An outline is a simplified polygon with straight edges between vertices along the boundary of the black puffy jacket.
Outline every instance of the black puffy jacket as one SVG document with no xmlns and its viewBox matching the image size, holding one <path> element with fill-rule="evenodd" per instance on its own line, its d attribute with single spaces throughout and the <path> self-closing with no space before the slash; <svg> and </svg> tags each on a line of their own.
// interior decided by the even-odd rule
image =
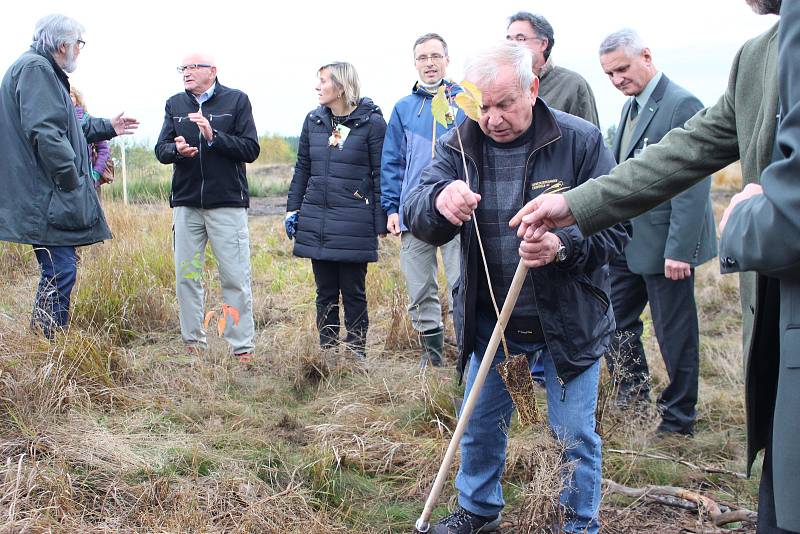
<svg viewBox="0 0 800 534">
<path fill-rule="evenodd" d="M 574 226 L 553 230 L 567 249 L 567 260 L 528 271 L 534 286 L 537 309 L 549 351 L 553 358 L 559 380 L 564 384 L 594 363 L 606 350 L 615 327 L 614 313 L 611 306 L 608 262 L 622 252 L 630 239 L 630 223 L 612 226 L 587 238 Z M 435 160 L 423 172 L 420 183 L 410 194 L 404 205 L 405 222 L 415 236 L 434 245 L 442 245 L 461 233 L 461 274 L 454 291 L 454 321 L 459 339 L 461 372 L 475 344 L 478 273 L 481 266 L 477 239 L 472 222 L 456 226 L 447 221 L 435 208 L 435 200 L 440 191 L 455 179 L 465 180 L 473 191 L 478 191 L 485 137 L 476 122 L 468 120 L 459 127 L 470 175 L 465 176 L 456 132 L 452 130 L 437 141 Z M 589 179 L 608 173 L 614 165 L 613 157 L 604 144 L 600 131 L 587 121 L 549 108 L 538 99 L 533 110 L 534 134 L 533 146 L 526 163 L 525 189 L 540 193 L 547 189 L 565 190 L 575 187 Z M 526 200 L 509 198 L 521 209 Z M 506 295 L 501 295 L 497 306 L 502 305 Z"/>
<path fill-rule="evenodd" d="M 363 263 L 377 261 L 377 236 L 386 233 L 386 216 L 380 205 L 380 176 L 381 156 L 386 124 L 380 109 L 368 98 L 362 98 L 344 125 L 351 129 L 341 147 L 331 147 L 328 142 L 332 132 L 332 116 L 328 107 L 321 106 L 308 114 L 303 126 L 299 144 L 297 161 L 287 201 L 287 211 L 299 210 L 299 215 L 294 250 L 296 256 L 319 260 Z"/>
<path fill-rule="evenodd" d="M 203 115 L 207 118 L 215 135 L 210 147 L 196 125 L 187 118 L 188 113 L 196 112 L 201 108 L 194 96 L 188 90 L 168 98 L 165 109 L 165 119 L 155 149 L 156 156 L 161 163 L 174 164 L 170 205 L 209 209 L 223 207 L 249 207 L 249 195 L 245 163 L 252 163 L 258 156 L 260 149 L 249 98 L 244 92 L 223 86 L 217 80 L 214 93 L 202 106 Z M 175 136 L 183 136 L 188 144 L 199 149 L 198 155 L 187 159 L 176 152 Z"/>
</svg>

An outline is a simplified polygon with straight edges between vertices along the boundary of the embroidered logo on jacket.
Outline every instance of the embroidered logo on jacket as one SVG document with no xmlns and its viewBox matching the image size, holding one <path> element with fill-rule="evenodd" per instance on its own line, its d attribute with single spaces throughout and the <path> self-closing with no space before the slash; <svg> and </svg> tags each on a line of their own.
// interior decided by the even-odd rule
<svg viewBox="0 0 800 534">
<path fill-rule="evenodd" d="M 536 195 L 548 193 L 561 193 L 570 189 L 571 187 L 565 184 L 562 180 L 556 178 L 550 179 L 540 180 L 531 184 L 530 188 Z"/>
</svg>

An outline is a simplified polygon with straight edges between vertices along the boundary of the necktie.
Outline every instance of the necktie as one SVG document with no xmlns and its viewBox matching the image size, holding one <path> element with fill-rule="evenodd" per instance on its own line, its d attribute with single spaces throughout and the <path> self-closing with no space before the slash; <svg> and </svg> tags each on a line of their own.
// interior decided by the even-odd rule
<svg viewBox="0 0 800 534">
<path fill-rule="evenodd" d="M 638 114 L 639 110 L 639 106 L 637 100 L 634 98 L 631 105 L 630 112 L 630 120 L 635 120 Z"/>
</svg>

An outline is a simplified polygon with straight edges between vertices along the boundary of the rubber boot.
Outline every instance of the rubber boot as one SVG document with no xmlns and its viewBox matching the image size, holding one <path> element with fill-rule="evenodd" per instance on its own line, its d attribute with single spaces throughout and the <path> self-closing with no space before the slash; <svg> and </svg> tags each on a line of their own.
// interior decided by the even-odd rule
<svg viewBox="0 0 800 534">
<path fill-rule="evenodd" d="M 421 340 L 424 351 L 421 357 L 420 364 L 420 368 L 424 368 L 429 364 L 435 367 L 441 367 L 443 364 L 443 354 L 444 334 L 442 326 L 421 333 Z"/>
</svg>

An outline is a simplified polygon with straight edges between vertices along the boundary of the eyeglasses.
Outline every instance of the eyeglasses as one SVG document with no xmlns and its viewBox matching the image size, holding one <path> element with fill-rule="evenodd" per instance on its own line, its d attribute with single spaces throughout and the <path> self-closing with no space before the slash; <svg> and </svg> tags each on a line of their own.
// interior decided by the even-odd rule
<svg viewBox="0 0 800 534">
<path fill-rule="evenodd" d="M 86 43 L 82 40 L 81 39 L 77 39 L 76 44 L 78 45 L 78 49 L 83 49 Z"/>
<path fill-rule="evenodd" d="M 213 66 L 209 64 L 188 64 L 186 65 L 182 65 L 175 68 L 180 74 L 187 70 L 192 71 L 196 70 L 200 68 L 210 68 Z"/>
<path fill-rule="evenodd" d="M 429 61 L 433 61 L 435 62 L 443 60 L 445 56 L 438 54 L 431 54 L 430 56 L 424 55 L 416 57 L 415 60 L 418 63 L 426 63 Z"/>
<path fill-rule="evenodd" d="M 523 34 L 518 34 L 514 36 L 510 35 L 507 35 L 506 38 L 509 41 L 515 41 L 519 43 L 524 43 L 529 40 L 537 40 L 542 42 L 546 39 L 536 36 L 530 37 Z"/>
</svg>

